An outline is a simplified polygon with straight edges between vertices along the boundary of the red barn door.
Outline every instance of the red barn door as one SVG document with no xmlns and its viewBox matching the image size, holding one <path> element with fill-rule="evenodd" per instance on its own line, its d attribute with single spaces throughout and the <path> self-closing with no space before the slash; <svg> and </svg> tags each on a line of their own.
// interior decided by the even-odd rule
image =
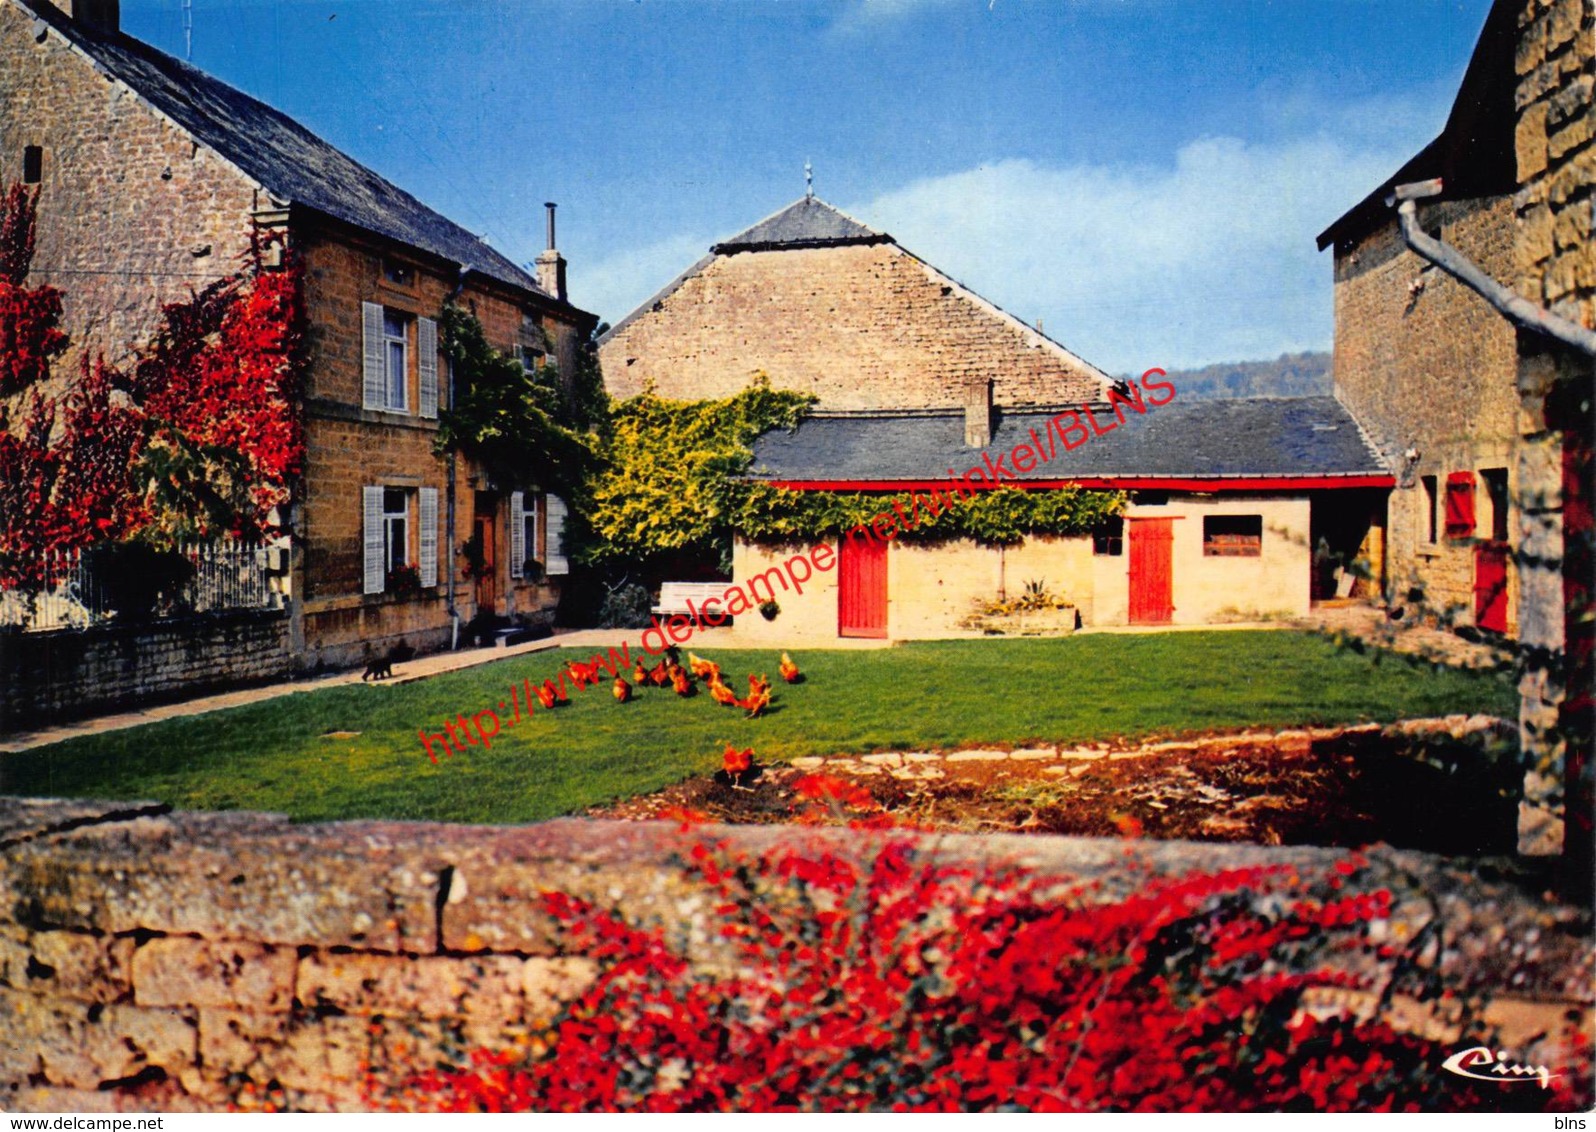
<svg viewBox="0 0 1596 1132">
<path fill-rule="evenodd" d="M 839 636 L 848 637 L 886 638 L 887 632 L 887 543 L 875 539 L 852 537 L 839 539 Z"/>
<path fill-rule="evenodd" d="M 1475 574 L 1474 587 L 1476 628 L 1505 633 L 1507 629 L 1507 563 L 1509 550 L 1506 543 L 1492 540 L 1477 543 L 1475 550 Z"/>
<path fill-rule="evenodd" d="M 1133 624 L 1150 624 L 1169 623 L 1172 618 L 1172 519 L 1130 518 L 1127 522 L 1129 549 L 1129 621 Z"/>
</svg>

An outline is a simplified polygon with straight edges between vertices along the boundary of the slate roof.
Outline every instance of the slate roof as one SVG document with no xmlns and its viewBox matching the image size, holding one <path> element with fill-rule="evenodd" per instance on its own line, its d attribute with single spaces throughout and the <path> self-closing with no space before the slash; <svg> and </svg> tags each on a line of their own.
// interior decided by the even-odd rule
<svg viewBox="0 0 1596 1132">
<path fill-rule="evenodd" d="M 1094 411 L 1100 429 L 1113 428 L 1068 452 L 1055 442 L 1055 459 L 1017 476 L 1019 480 L 1167 477 L 1218 478 L 1378 475 L 1390 474 L 1347 410 L 1332 397 L 1174 401 L 1139 416 L 1132 411 L 1116 426 L 1114 414 L 1101 406 Z M 947 479 L 950 467 L 960 473 L 982 463 L 980 450 L 965 447 L 962 412 L 937 412 L 821 415 L 805 418 L 795 430 L 770 432 L 756 440 L 750 478 L 810 482 L 899 482 Z M 988 452 L 994 457 L 1028 441 L 1031 428 L 1046 443 L 1048 421 L 1058 410 L 999 410 Z"/>
<path fill-rule="evenodd" d="M 873 230 L 816 197 L 806 196 L 739 234 L 713 246 L 710 253 L 718 255 L 744 251 L 818 247 L 890 242 L 891 236 Z"/>
<path fill-rule="evenodd" d="M 1316 244 L 1321 251 L 1334 241 L 1356 240 L 1369 231 L 1396 218 L 1395 210 L 1383 202 L 1395 185 L 1440 177 L 1444 183 L 1440 201 L 1502 195 L 1515 191 L 1517 170 L 1515 147 L 1517 14 L 1522 5 L 1518 0 L 1496 0 L 1486 20 L 1442 132 L 1386 180 L 1318 235 Z"/>
<path fill-rule="evenodd" d="M 474 235 L 362 165 L 281 112 L 190 65 L 122 33 L 103 31 L 78 23 L 43 0 L 34 0 L 23 7 L 86 55 L 99 71 L 119 80 L 194 137 L 260 183 L 276 200 L 304 206 L 355 226 L 442 257 L 520 289 L 546 296 L 536 279 Z"/>
</svg>

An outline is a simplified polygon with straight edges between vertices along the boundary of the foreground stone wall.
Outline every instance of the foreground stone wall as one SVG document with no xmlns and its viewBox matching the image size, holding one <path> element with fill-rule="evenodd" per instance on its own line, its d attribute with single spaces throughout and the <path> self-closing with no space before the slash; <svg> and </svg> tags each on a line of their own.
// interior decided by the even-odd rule
<svg viewBox="0 0 1596 1132">
<path fill-rule="evenodd" d="M 204 615 L 141 626 L 114 625 L 37 633 L 0 633 L 0 733 L 86 716 L 166 698 L 282 678 L 289 674 L 288 617 L 284 611 L 252 611 Z"/>
<path fill-rule="evenodd" d="M 555 889 L 623 910 L 634 923 L 665 925 L 674 943 L 699 963 L 714 962 L 717 936 L 711 903 L 683 872 L 678 856 L 692 837 L 667 824 L 564 821 L 510 828 L 363 822 L 302 826 L 272 815 L 174 813 L 157 804 L 65 802 L 0 798 L 0 1107 L 8 1111 L 215 1108 L 231 1103 L 248 1082 L 275 1088 L 286 1103 L 311 1109 L 362 1108 L 360 1083 L 369 1063 L 383 1081 L 402 1077 L 472 1046 L 512 1046 L 588 986 L 597 968 L 584 956 L 563 954 L 560 927 L 540 909 L 540 893 Z M 1487 882 L 1436 857 L 1380 849 L 1372 858 L 1398 895 L 1390 931 L 1413 933 L 1438 911 L 1445 921 L 1445 947 L 1436 959 L 1462 986 L 1512 989 L 1506 1023 L 1521 1037 L 1557 1028 L 1570 1005 L 1588 1009 L 1591 992 L 1588 916 L 1540 901 L 1534 883 Z M 1037 870 L 1101 881 L 1108 897 L 1139 881 L 1138 863 L 1157 874 L 1274 863 L 1327 871 L 1344 851 L 1051 838 L 946 836 L 926 848 L 955 859 L 1018 861 Z M 709 827 L 747 853 L 761 852 L 783 837 L 804 836 L 858 848 L 860 832 Z"/>
</svg>

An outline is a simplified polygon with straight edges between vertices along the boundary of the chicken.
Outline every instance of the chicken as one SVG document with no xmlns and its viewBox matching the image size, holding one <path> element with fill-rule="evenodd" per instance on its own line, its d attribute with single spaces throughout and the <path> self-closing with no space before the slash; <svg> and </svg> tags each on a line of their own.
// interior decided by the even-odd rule
<svg viewBox="0 0 1596 1132">
<path fill-rule="evenodd" d="M 649 679 L 649 674 L 640 657 L 635 663 L 633 673 L 633 680 L 639 688 L 646 685 Z"/>
<path fill-rule="evenodd" d="M 708 690 L 715 702 L 724 706 L 735 706 L 738 702 L 736 695 L 723 683 L 718 679 L 708 681 Z"/>
<path fill-rule="evenodd" d="M 632 687 L 623 676 L 617 676 L 614 681 L 613 690 L 614 697 L 618 703 L 626 703 L 631 699 Z"/>
<path fill-rule="evenodd" d="M 739 776 L 748 770 L 752 764 L 753 751 L 750 747 L 741 751 L 736 750 L 732 744 L 728 741 L 723 756 L 723 768 L 727 774 L 734 777 Z"/>
<path fill-rule="evenodd" d="M 793 684 L 799 682 L 801 674 L 797 666 L 785 650 L 781 655 L 779 669 L 780 674 L 786 683 Z"/>
<path fill-rule="evenodd" d="M 757 676 L 751 673 L 748 677 L 750 695 L 756 695 L 762 692 L 770 692 L 771 685 L 767 677 L 763 675 Z"/>
<path fill-rule="evenodd" d="M 684 669 L 677 665 L 673 671 L 671 677 L 673 689 L 678 696 L 687 697 L 696 694 L 696 686 Z"/>
<path fill-rule="evenodd" d="M 551 680 L 547 680 L 546 683 L 554 694 L 558 703 L 567 703 L 569 698 L 563 683 L 556 684 Z"/>
<path fill-rule="evenodd" d="M 660 661 L 648 674 L 649 682 L 658 687 L 663 687 L 670 683 L 668 665 L 667 661 Z"/>
<path fill-rule="evenodd" d="M 552 681 L 547 680 L 542 684 L 537 686 L 534 690 L 537 698 L 541 706 L 546 709 L 552 709 L 556 702 L 556 693 Z"/>
<path fill-rule="evenodd" d="M 596 666 L 592 670 L 588 666 L 576 661 L 568 661 L 567 666 L 567 671 L 578 690 L 583 690 L 592 682 L 596 682 Z"/>
<path fill-rule="evenodd" d="M 699 658 L 690 651 L 687 655 L 691 672 L 694 676 L 713 683 L 719 681 L 721 669 L 717 663 Z"/>
<path fill-rule="evenodd" d="M 771 694 L 768 684 L 761 689 L 752 693 L 746 700 L 735 700 L 737 706 L 746 710 L 749 718 L 754 718 L 760 715 L 771 702 Z"/>
</svg>

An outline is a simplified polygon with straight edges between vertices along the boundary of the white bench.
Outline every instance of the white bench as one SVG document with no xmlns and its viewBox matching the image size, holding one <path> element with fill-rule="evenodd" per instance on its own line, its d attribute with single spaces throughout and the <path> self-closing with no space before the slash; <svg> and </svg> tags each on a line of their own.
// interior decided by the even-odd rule
<svg viewBox="0 0 1596 1132">
<path fill-rule="evenodd" d="M 730 583 L 724 582 L 664 582 L 661 586 L 659 601 L 651 610 L 657 614 L 688 614 L 692 612 L 686 603 L 690 600 L 700 609 L 706 600 L 722 597 Z"/>
</svg>

